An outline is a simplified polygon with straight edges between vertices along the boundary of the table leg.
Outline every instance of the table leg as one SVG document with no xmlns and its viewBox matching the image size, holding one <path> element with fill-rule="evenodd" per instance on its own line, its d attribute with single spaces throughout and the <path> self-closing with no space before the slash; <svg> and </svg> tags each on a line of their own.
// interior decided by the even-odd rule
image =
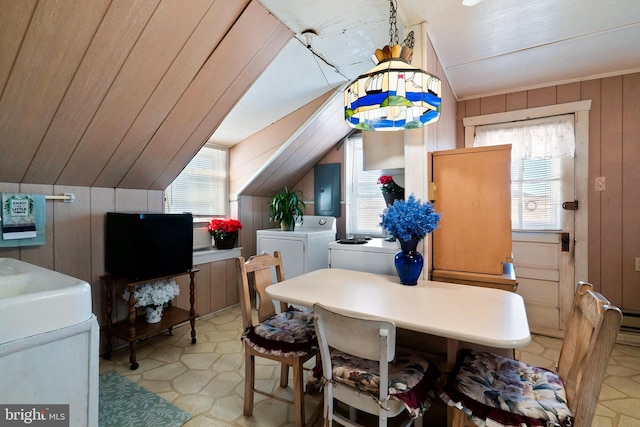
<svg viewBox="0 0 640 427">
<path fill-rule="evenodd" d="M 128 284 L 129 291 L 128 312 L 129 329 L 130 343 L 129 341 L 130 355 L 130 369 L 133 370 L 137 369 L 139 365 L 136 361 L 136 323 L 135 325 L 137 314 L 135 304 L 136 304 L 135 295 L 135 284 Z"/>
<path fill-rule="evenodd" d="M 447 339 L 447 365 L 448 371 L 452 371 L 454 369 L 459 345 L 459 341 L 454 339 Z"/>
<path fill-rule="evenodd" d="M 112 304 L 112 283 L 107 280 L 105 290 L 105 301 L 106 309 L 105 328 L 106 332 L 105 333 L 105 351 L 103 354 L 103 359 L 110 359 L 111 355 L 112 345 L 112 337 L 109 330 L 112 325 L 112 315 L 113 311 Z"/>
<path fill-rule="evenodd" d="M 456 361 L 459 344 L 459 341 L 454 339 L 447 339 L 447 368 L 448 372 L 454 371 Z M 447 420 L 446 427 L 465 427 L 463 426 L 454 426 L 454 418 L 453 411 L 457 411 L 457 409 L 447 405 L 447 415 L 446 413 Z"/>
<path fill-rule="evenodd" d="M 130 353 L 130 369 L 132 370 L 136 370 L 139 366 L 139 365 L 136 360 L 136 341 L 134 340 L 129 343 Z"/>
<path fill-rule="evenodd" d="M 131 339 L 134 339 L 136 335 L 136 325 L 135 325 L 137 314 L 135 304 L 136 304 L 135 295 L 135 285 L 130 284 L 128 287 L 129 289 L 128 311 L 129 331 L 129 335 Z"/>
<path fill-rule="evenodd" d="M 196 343 L 195 319 L 196 312 L 195 311 L 195 271 L 190 271 L 190 309 L 189 314 L 190 312 L 191 339 L 191 343 L 194 344 Z"/>
</svg>

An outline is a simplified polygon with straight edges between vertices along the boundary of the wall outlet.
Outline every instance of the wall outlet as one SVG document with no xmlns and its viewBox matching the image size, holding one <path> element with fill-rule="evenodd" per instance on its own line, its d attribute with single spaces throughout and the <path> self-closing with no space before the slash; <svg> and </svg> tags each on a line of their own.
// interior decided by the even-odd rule
<svg viewBox="0 0 640 427">
<path fill-rule="evenodd" d="M 606 178 L 604 177 L 595 177 L 595 191 L 601 192 L 602 191 L 606 191 Z"/>
<path fill-rule="evenodd" d="M 640 258 L 635 258 L 635 271 L 640 272 Z"/>
</svg>

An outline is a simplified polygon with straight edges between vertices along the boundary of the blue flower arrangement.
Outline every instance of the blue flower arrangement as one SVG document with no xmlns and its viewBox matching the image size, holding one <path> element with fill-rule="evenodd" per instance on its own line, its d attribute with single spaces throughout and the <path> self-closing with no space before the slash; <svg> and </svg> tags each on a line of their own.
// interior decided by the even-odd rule
<svg viewBox="0 0 640 427">
<path fill-rule="evenodd" d="M 423 203 L 412 194 L 406 201 L 402 200 L 397 200 L 385 210 L 381 216 L 382 220 L 380 225 L 394 237 L 406 241 L 413 239 L 420 239 L 432 232 L 436 228 L 441 217 L 441 214 L 435 212 L 433 206 L 430 202 Z"/>
</svg>

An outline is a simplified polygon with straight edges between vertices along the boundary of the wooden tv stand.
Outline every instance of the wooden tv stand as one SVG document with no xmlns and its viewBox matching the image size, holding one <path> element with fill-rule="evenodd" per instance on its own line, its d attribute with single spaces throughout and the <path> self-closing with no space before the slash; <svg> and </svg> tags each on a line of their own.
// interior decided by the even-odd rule
<svg viewBox="0 0 640 427">
<path fill-rule="evenodd" d="M 136 360 L 136 341 L 157 334 L 167 329 L 171 334 L 174 326 L 189 321 L 191 326 L 191 343 L 196 344 L 195 319 L 198 316 L 195 311 L 195 274 L 199 269 L 192 269 L 182 273 L 137 281 L 131 279 L 110 275 L 100 276 L 101 281 L 105 286 L 105 304 L 106 324 L 102 329 L 106 335 L 106 346 L 102 358 L 107 359 L 111 358 L 112 342 L 112 337 L 118 337 L 128 342 L 130 351 L 130 370 L 136 370 L 139 365 Z M 144 314 L 138 315 L 136 310 L 135 287 L 145 283 L 174 278 L 188 273 L 190 277 L 190 309 L 186 310 L 173 306 L 172 301 L 168 302 L 168 306 L 164 308 L 162 318 L 160 322 L 152 324 L 146 322 Z M 112 320 L 114 295 L 113 290 L 114 283 L 117 287 L 129 287 L 128 318 L 113 324 Z"/>
</svg>

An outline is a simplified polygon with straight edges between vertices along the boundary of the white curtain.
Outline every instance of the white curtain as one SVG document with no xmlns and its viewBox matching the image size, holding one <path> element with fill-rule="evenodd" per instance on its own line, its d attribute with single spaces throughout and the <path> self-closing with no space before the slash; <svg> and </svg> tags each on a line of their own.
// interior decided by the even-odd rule
<svg viewBox="0 0 640 427">
<path fill-rule="evenodd" d="M 512 144 L 512 159 L 536 160 L 560 157 L 573 157 L 575 153 L 574 115 L 563 115 L 532 120 L 483 126 L 479 126 L 475 128 L 474 146 L 483 146 L 507 144 Z"/>
<path fill-rule="evenodd" d="M 474 146 L 486 146 L 512 144 L 511 168 L 512 228 L 519 231 L 546 230 L 562 230 L 563 177 L 567 173 L 572 173 L 575 144 L 574 119 L 573 115 L 564 115 L 531 120 L 475 127 Z"/>
</svg>

